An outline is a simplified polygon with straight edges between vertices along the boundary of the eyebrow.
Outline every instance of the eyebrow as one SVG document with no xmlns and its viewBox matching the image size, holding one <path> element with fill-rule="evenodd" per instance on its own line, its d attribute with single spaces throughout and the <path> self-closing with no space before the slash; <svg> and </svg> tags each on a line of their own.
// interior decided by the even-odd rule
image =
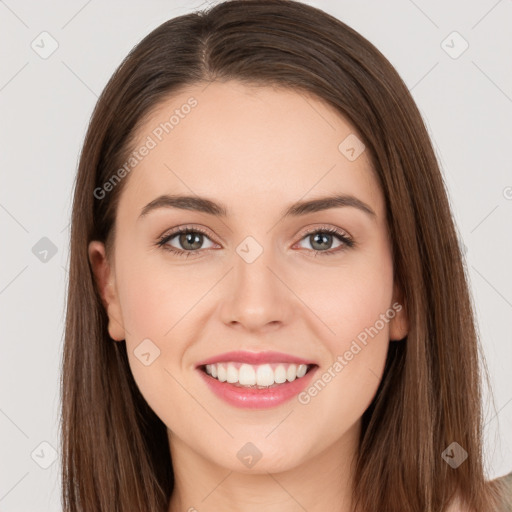
<svg viewBox="0 0 512 512">
<path fill-rule="evenodd" d="M 191 210 L 225 218 L 228 216 L 228 210 L 226 206 L 221 203 L 217 203 L 209 199 L 197 196 L 175 195 L 169 195 L 165 194 L 158 197 L 146 205 L 142 210 L 139 219 L 145 217 L 152 211 L 162 208 L 173 208 L 185 210 Z M 333 208 L 346 207 L 351 207 L 356 208 L 364 212 L 374 219 L 376 218 L 376 214 L 370 206 L 354 196 L 346 194 L 338 194 L 310 200 L 300 201 L 292 204 L 282 212 L 282 217 L 297 217 Z"/>
</svg>

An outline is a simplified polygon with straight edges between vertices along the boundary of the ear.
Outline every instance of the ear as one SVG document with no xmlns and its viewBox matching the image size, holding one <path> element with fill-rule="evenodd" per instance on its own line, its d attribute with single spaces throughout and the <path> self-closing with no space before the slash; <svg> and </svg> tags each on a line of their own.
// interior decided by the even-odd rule
<svg viewBox="0 0 512 512">
<path fill-rule="evenodd" d="M 404 303 L 402 289 L 395 280 L 392 303 L 392 307 L 395 312 L 395 316 L 390 320 L 389 335 L 391 341 L 398 341 L 403 339 L 408 334 L 409 328 L 409 321 Z"/>
<path fill-rule="evenodd" d="M 121 309 L 115 280 L 115 272 L 111 268 L 106 255 L 104 243 L 97 241 L 89 242 L 88 251 L 89 260 L 94 274 L 97 287 L 109 319 L 108 328 L 109 334 L 112 339 L 117 341 L 121 341 L 125 339 L 125 332 Z"/>
</svg>

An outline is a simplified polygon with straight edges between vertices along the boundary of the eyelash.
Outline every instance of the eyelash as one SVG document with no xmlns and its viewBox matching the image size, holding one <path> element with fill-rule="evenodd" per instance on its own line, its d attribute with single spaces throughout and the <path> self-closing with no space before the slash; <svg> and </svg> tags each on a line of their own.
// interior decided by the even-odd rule
<svg viewBox="0 0 512 512">
<path fill-rule="evenodd" d="M 200 249 L 186 251 L 177 249 L 171 246 L 165 245 L 171 240 L 178 235 L 182 234 L 197 233 L 201 233 L 210 239 L 210 237 L 206 231 L 197 227 L 184 227 L 176 229 L 176 230 L 159 238 L 156 244 L 159 247 L 172 253 L 182 257 L 188 257 L 202 250 Z M 335 228 L 317 228 L 305 233 L 300 240 L 301 240 L 313 234 L 331 234 L 336 236 L 344 245 L 341 246 L 333 250 L 321 251 L 309 250 L 315 252 L 314 257 L 320 255 L 324 256 L 333 255 L 355 246 L 355 241 Z"/>
</svg>

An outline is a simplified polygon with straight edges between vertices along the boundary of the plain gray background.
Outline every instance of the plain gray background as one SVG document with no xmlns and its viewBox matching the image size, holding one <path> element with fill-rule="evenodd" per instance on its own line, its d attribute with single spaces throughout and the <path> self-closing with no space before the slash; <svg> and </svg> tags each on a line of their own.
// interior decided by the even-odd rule
<svg viewBox="0 0 512 512">
<path fill-rule="evenodd" d="M 1 152 L 0 225 L 3 250 L 0 271 L 1 350 L 0 363 L 0 512 L 60 511 L 59 383 L 67 278 L 69 224 L 72 186 L 85 130 L 95 102 L 112 73 L 132 47 L 149 32 L 168 19 L 208 5 L 201 1 L 152 1 L 148 2 L 82 0 L 47 2 L 0 0 L 0 128 Z M 318 0 L 310 3 L 341 19 L 376 45 L 391 62 L 407 84 L 428 126 L 449 190 L 454 213 L 464 245 L 485 356 L 492 380 L 496 411 L 486 395 L 486 465 L 489 479 L 512 471 L 512 390 L 510 373 L 512 365 L 512 248 L 511 229 L 512 207 L 512 160 L 510 156 L 512 109 L 512 0 L 451 1 L 402 0 L 380 1 Z M 59 47 L 48 57 L 53 44 Z"/>
</svg>

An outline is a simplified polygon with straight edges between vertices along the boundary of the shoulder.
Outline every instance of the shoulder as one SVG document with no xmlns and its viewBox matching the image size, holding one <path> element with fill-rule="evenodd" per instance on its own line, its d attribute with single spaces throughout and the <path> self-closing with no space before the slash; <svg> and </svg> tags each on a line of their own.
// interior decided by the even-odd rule
<svg viewBox="0 0 512 512">
<path fill-rule="evenodd" d="M 474 512 L 467 508 L 462 505 L 460 500 L 458 496 L 457 495 L 446 510 L 446 512 Z"/>
<path fill-rule="evenodd" d="M 493 495 L 497 496 L 497 499 L 499 503 L 498 507 L 495 512 L 512 512 L 512 471 L 508 474 L 487 482 L 492 491 Z M 475 512 L 462 505 L 459 495 L 457 495 L 447 508 L 446 512 Z"/>
<path fill-rule="evenodd" d="M 497 510 L 497 512 L 512 512 L 512 471 L 506 475 L 496 478 L 488 483 L 495 491 L 498 495 L 501 501 L 501 505 Z"/>
</svg>

